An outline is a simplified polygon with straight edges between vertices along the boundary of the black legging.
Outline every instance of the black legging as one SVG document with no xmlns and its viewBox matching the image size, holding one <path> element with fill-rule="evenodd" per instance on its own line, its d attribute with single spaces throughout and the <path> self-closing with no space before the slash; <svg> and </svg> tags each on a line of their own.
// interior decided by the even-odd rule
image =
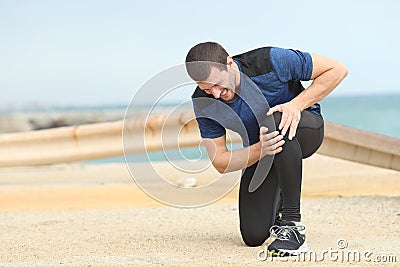
<svg viewBox="0 0 400 267">
<path fill-rule="evenodd" d="M 302 159 L 310 156 L 318 149 L 322 142 L 324 134 L 324 125 L 322 117 L 306 110 L 301 113 L 301 117 L 295 137 L 291 141 L 287 138 L 288 132 L 284 138 L 285 142 L 282 152 L 276 154 L 272 166 L 263 183 L 257 190 L 251 193 L 248 190 L 250 181 L 257 166 L 258 162 L 251 166 L 246 168 L 241 178 L 239 196 L 239 206 L 240 228 L 243 240 L 249 246 L 257 246 L 262 245 L 269 236 L 269 229 L 274 223 L 280 200 L 282 197 L 282 219 L 292 221 L 300 221 L 301 217 L 300 212 L 300 200 L 302 177 Z M 281 113 L 277 112 L 273 114 L 277 130 L 281 119 Z"/>
</svg>

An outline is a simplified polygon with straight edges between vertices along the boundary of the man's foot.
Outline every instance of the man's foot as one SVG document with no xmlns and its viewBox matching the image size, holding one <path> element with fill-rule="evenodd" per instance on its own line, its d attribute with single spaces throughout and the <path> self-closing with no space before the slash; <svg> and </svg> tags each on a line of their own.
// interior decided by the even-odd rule
<svg viewBox="0 0 400 267">
<path fill-rule="evenodd" d="M 305 242 L 305 226 L 296 226 L 294 222 L 286 221 L 282 221 L 279 226 L 275 225 L 270 228 L 271 235 L 277 237 L 268 247 L 268 251 L 274 256 L 281 256 L 298 255 L 301 253 L 307 252 L 309 250 L 307 245 Z"/>
</svg>

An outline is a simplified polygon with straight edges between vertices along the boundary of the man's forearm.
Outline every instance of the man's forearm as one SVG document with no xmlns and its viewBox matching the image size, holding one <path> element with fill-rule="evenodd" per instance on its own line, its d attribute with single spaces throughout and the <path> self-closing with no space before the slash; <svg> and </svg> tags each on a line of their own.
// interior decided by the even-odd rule
<svg viewBox="0 0 400 267">
<path fill-rule="evenodd" d="M 252 165 L 258 161 L 261 157 L 261 147 L 260 142 L 258 142 L 246 148 L 231 150 L 233 151 L 227 151 L 219 155 L 218 158 L 213 161 L 213 164 L 217 171 L 221 173 L 233 172 L 234 171 L 241 170 Z"/>
</svg>

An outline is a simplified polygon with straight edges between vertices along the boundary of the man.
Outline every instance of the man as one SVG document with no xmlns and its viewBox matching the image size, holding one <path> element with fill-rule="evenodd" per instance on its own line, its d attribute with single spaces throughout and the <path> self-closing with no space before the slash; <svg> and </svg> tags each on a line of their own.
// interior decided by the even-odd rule
<svg viewBox="0 0 400 267">
<path fill-rule="evenodd" d="M 193 105 L 203 141 L 213 165 L 220 173 L 243 170 L 240 183 L 239 202 L 240 232 L 244 241 L 248 246 L 261 246 L 271 234 L 277 238 L 268 246 L 268 250 L 279 254 L 297 255 L 308 250 L 305 240 L 305 227 L 301 225 L 300 200 L 302 173 L 302 159 L 311 156 L 322 143 L 324 133 L 323 122 L 318 102 L 332 91 L 347 76 L 347 69 L 341 63 L 319 55 L 294 50 L 271 47 L 264 47 L 231 57 L 220 44 L 212 42 L 199 43 L 191 48 L 186 57 L 186 66 L 188 74 L 198 85 L 192 97 Z M 256 190 L 249 190 L 252 178 L 259 168 L 266 164 L 263 159 L 273 156 L 272 166 L 263 174 L 265 178 Z M 243 140 L 243 148 L 229 151 L 226 146 L 226 128 L 238 132 Z M 314 80 L 308 88 L 304 89 L 300 81 Z M 275 126 L 267 121 L 263 122 L 263 118 L 274 118 Z M 275 217 L 281 208 L 281 218 Z"/>
</svg>

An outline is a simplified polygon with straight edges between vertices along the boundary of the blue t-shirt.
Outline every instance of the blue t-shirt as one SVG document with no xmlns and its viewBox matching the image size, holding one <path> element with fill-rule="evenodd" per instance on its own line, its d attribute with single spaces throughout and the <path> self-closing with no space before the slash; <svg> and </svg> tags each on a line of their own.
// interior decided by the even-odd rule
<svg viewBox="0 0 400 267">
<path fill-rule="evenodd" d="M 301 85 L 300 81 L 306 81 L 310 80 L 313 68 L 311 54 L 295 50 L 272 47 L 266 47 L 250 51 L 233 57 L 234 61 L 238 66 L 241 73 L 239 97 L 230 102 L 225 102 L 220 99 L 216 99 L 208 94 L 206 97 L 198 97 L 199 93 L 204 95 L 198 87 L 192 97 L 193 105 L 202 138 L 215 138 L 223 136 L 226 132 L 226 129 L 230 129 L 240 134 L 243 140 L 243 145 L 246 146 L 253 144 L 259 141 L 259 129 L 270 107 L 290 101 L 300 93 L 304 89 Z M 307 110 L 320 115 L 320 108 L 317 103 Z"/>
</svg>

